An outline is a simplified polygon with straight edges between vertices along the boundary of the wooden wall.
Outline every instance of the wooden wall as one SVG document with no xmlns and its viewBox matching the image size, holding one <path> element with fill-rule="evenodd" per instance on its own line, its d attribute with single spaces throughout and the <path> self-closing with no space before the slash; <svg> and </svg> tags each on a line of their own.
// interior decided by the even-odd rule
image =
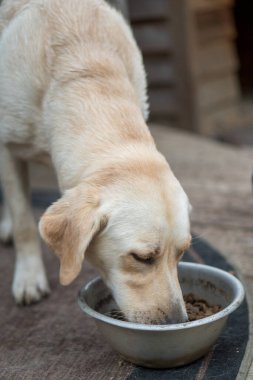
<svg viewBox="0 0 253 380">
<path fill-rule="evenodd" d="M 176 119 L 179 111 L 178 109 L 179 103 L 177 99 L 176 78 L 174 54 L 174 44 L 171 21 L 172 12 L 171 7 L 171 2 L 166 0 L 137 0 L 128 0 L 129 17 L 138 43 L 143 53 L 145 66 L 146 67 L 149 87 L 149 93 L 151 108 L 151 119 Z"/>
<path fill-rule="evenodd" d="M 237 46 L 239 55 L 240 63 L 240 69 L 239 73 L 242 89 L 246 95 L 250 95 L 252 98 L 253 90 L 253 26 L 253 0 L 235 0 L 235 17 L 237 32 Z"/>
<path fill-rule="evenodd" d="M 155 120 L 172 121 L 182 128 L 200 132 L 206 134 L 216 134 L 230 127 L 238 117 L 238 107 L 240 100 L 240 89 L 237 75 L 238 61 L 235 43 L 236 32 L 233 17 L 233 0 L 127 0 L 128 6 L 128 15 L 137 41 L 142 51 L 148 76 L 149 92 L 151 107 L 151 119 Z"/>
</svg>

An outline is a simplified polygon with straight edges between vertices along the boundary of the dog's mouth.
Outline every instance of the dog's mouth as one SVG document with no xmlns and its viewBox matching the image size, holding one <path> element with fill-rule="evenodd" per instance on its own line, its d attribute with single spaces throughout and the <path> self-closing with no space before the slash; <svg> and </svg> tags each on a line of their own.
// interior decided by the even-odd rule
<svg viewBox="0 0 253 380">
<path fill-rule="evenodd" d="M 182 322 L 178 320 L 173 320 L 169 318 L 165 318 L 165 320 L 161 320 L 147 319 L 147 321 L 130 321 L 126 316 L 123 311 L 120 310 L 113 297 L 109 292 L 107 295 L 97 302 L 95 306 L 95 310 L 100 313 L 117 320 L 122 321 L 137 323 L 157 325 L 163 325 Z M 184 295 L 184 299 L 188 317 L 188 321 L 192 321 L 197 320 L 213 315 L 221 310 L 221 305 L 210 305 L 206 300 L 200 299 L 196 297 L 192 294 Z"/>
<path fill-rule="evenodd" d="M 135 318 L 131 319 L 127 318 L 126 314 L 119 308 L 111 294 L 108 294 L 107 296 L 98 301 L 96 305 L 95 306 L 95 310 L 100 313 L 117 320 L 122 321 L 134 323 L 137 323 L 153 325 L 164 325 L 173 323 L 177 323 L 177 322 L 171 319 L 167 318 L 164 319 L 160 318 L 157 319 L 151 318 L 146 314 L 146 318 L 143 316 L 140 317 L 140 312 L 138 312 L 138 314 L 139 318 Z"/>
<path fill-rule="evenodd" d="M 94 309 L 98 312 L 114 319 L 120 320 L 123 321 L 128 321 L 125 315 L 120 309 L 116 303 L 111 293 L 108 293 L 108 294 L 98 301 L 95 306 Z"/>
<path fill-rule="evenodd" d="M 138 321 L 129 321 L 121 310 L 117 309 L 112 309 L 108 315 L 109 316 L 112 318 L 122 321 L 126 321 L 128 322 L 145 324 L 154 325 L 166 325 L 170 324 L 179 323 L 179 322 L 180 321 L 169 318 L 163 319 L 165 320 L 157 319 L 150 319 Z"/>
</svg>

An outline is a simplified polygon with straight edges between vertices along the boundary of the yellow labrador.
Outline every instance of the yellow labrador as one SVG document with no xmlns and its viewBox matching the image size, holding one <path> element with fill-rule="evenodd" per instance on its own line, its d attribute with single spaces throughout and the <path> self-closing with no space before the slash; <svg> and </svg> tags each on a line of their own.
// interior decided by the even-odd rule
<svg viewBox="0 0 253 380">
<path fill-rule="evenodd" d="M 97 268 L 110 288 L 121 310 L 130 321 L 149 323 L 177 322 L 186 320 L 187 316 L 177 276 L 177 264 L 183 252 L 190 245 L 189 208 L 188 198 L 164 158 L 157 150 L 145 122 L 147 115 L 146 79 L 141 56 L 128 25 L 117 11 L 101 0 L 4 0 L 0 8 L 0 156 L 1 178 L 5 199 L 3 216 L 0 227 L 1 240 L 5 241 L 13 236 L 17 254 L 13 286 L 13 293 L 17 303 L 29 303 L 40 300 L 49 291 L 34 220 L 28 198 L 27 160 L 39 160 L 52 163 L 57 175 L 62 197 L 48 209 L 42 217 L 39 225 L 40 235 L 60 258 L 60 281 L 64 286 L 70 283 L 78 276 L 85 257 Z"/>
</svg>

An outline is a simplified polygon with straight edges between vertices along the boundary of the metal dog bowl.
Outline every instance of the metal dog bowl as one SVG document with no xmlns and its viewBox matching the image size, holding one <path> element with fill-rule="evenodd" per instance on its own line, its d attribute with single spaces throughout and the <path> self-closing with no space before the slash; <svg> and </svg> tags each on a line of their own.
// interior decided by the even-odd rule
<svg viewBox="0 0 253 380">
<path fill-rule="evenodd" d="M 179 278 L 183 294 L 193 293 L 198 298 L 206 299 L 209 304 L 218 304 L 222 306 L 222 310 L 214 315 L 196 321 L 167 325 L 147 325 L 128 322 L 115 319 L 106 315 L 112 310 L 117 308 L 109 290 L 105 285 L 100 277 L 91 281 L 80 290 L 78 301 L 82 310 L 95 320 L 98 327 L 113 348 L 121 354 L 126 360 L 145 367 L 164 368 L 179 366 L 192 362 L 207 353 L 219 336 L 225 324 L 229 314 L 238 308 L 244 297 L 244 290 L 240 281 L 230 274 L 222 270 L 206 265 L 187 263 L 181 262 L 179 266 Z"/>
</svg>

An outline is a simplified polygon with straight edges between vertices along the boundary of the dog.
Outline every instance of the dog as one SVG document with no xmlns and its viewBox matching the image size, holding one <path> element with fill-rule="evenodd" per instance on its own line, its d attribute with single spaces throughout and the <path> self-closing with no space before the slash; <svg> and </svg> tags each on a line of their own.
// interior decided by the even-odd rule
<svg viewBox="0 0 253 380">
<path fill-rule="evenodd" d="M 85 257 L 99 272 L 112 293 L 120 309 L 129 321 L 148 324 L 183 322 L 188 319 L 177 274 L 177 264 L 191 241 L 189 214 L 191 207 L 187 196 L 164 157 L 158 151 L 147 126 L 148 106 L 146 91 L 146 77 L 141 55 L 129 26 L 120 13 L 103 0 L 3 0 L 0 11 L 0 169 L 4 200 L 0 234 L 2 241 L 14 240 L 16 252 L 16 262 L 12 290 L 16 303 L 27 304 L 38 301 L 50 291 L 41 255 L 40 243 L 29 199 L 29 183 L 27 165 L 30 160 L 53 164 L 62 196 L 45 211 L 39 222 L 40 235 L 60 259 L 60 282 L 64 285 L 70 284 L 79 274 Z"/>
</svg>

